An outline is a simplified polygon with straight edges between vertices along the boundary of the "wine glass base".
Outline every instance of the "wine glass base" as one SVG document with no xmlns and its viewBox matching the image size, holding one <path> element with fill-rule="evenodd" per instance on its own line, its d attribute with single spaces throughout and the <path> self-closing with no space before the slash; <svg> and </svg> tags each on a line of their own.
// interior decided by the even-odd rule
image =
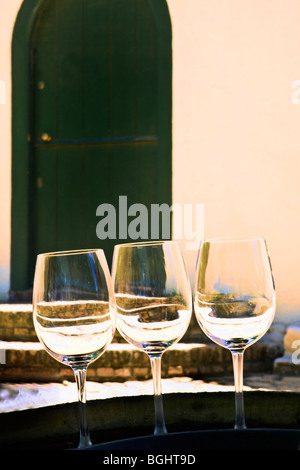
<svg viewBox="0 0 300 470">
<path fill-rule="evenodd" d="M 157 428 L 155 428 L 154 433 L 155 436 L 160 436 L 168 434 L 167 428 L 164 425 L 163 427 Z"/>
<path fill-rule="evenodd" d="M 85 449 L 93 445 L 89 436 L 81 436 L 80 439 L 79 446 L 78 444 L 78 449 Z"/>
<path fill-rule="evenodd" d="M 241 424 L 243 425 L 236 425 L 235 424 L 234 429 L 239 431 L 244 430 L 248 429 L 247 428 L 245 424 Z"/>
</svg>

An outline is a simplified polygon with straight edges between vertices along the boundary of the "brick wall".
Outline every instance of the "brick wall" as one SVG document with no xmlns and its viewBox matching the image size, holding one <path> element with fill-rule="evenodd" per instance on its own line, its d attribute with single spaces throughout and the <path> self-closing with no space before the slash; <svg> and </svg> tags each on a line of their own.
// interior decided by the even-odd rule
<svg viewBox="0 0 300 470">
<path fill-rule="evenodd" d="M 10 304 L 0 306 L 0 347 L 5 354 L 2 354 L 0 364 L 0 382 L 24 381 L 43 382 L 54 381 L 73 380 L 73 373 L 70 368 L 59 363 L 47 353 L 39 342 L 34 329 L 32 318 L 32 308 L 31 304 L 21 305 Z M 215 377 L 228 373 L 232 374 L 232 363 L 229 351 L 209 341 L 201 331 L 193 317 L 189 330 L 180 343 L 174 345 L 164 353 L 162 360 L 162 377 L 185 377 L 200 378 L 209 376 Z M 113 342 L 100 358 L 90 365 L 88 369 L 88 378 L 95 381 L 113 381 L 142 380 L 151 378 L 150 360 L 146 354 L 125 342 L 118 332 L 116 332 Z M 246 350 L 244 372 L 272 371 L 274 359 L 283 355 L 283 341 L 270 341 L 267 336 Z"/>
<path fill-rule="evenodd" d="M 32 304 L 0 304 L 0 340 L 5 341 L 38 341 L 38 339 L 34 328 L 32 314 Z M 185 341 L 190 341 L 191 338 L 204 336 L 199 327 L 195 318 L 193 316 L 187 333 L 185 336 Z M 124 340 L 116 330 L 113 342 L 124 342 Z"/>
</svg>

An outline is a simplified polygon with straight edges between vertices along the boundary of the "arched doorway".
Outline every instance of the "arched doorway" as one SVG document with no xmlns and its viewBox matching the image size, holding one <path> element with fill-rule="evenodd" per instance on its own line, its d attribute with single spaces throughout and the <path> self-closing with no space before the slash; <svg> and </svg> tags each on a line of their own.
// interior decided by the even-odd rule
<svg viewBox="0 0 300 470">
<path fill-rule="evenodd" d="M 41 1 L 25 0 L 18 15 L 14 31 L 12 51 L 13 97 L 12 218 L 11 290 L 22 290 L 31 288 L 36 255 L 41 252 L 69 249 L 103 247 L 110 262 L 114 244 L 119 242 L 118 227 L 115 239 L 98 240 L 96 228 L 99 219 L 96 214 L 97 207 L 104 203 L 114 205 L 118 217 L 119 196 L 127 196 L 127 207 L 138 202 L 150 208 L 151 204 L 171 203 L 171 168 L 172 164 L 171 109 L 172 55 L 170 18 L 165 0 L 47 0 Z"/>
</svg>

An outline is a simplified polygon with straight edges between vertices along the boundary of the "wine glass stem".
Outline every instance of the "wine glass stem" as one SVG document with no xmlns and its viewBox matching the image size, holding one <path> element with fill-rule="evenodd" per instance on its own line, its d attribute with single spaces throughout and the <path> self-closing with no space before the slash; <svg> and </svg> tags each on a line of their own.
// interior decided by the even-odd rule
<svg viewBox="0 0 300 470">
<path fill-rule="evenodd" d="M 86 398 L 86 367 L 81 368 L 74 368 L 75 379 L 77 384 L 79 407 L 79 422 L 80 438 L 78 448 L 83 449 L 91 445 L 92 445 L 89 432 L 87 421 Z"/>
<path fill-rule="evenodd" d="M 233 371 L 234 375 L 235 395 L 235 429 L 241 430 L 242 429 L 246 429 L 245 417 L 244 412 L 243 386 L 243 361 L 244 351 L 238 350 L 232 350 Z"/>
<path fill-rule="evenodd" d="M 167 434 L 167 431 L 164 418 L 163 402 L 161 386 L 161 354 L 159 355 L 151 355 L 150 358 L 152 371 L 154 392 L 154 398 L 155 420 L 155 424 L 154 435 L 160 435 Z"/>
</svg>

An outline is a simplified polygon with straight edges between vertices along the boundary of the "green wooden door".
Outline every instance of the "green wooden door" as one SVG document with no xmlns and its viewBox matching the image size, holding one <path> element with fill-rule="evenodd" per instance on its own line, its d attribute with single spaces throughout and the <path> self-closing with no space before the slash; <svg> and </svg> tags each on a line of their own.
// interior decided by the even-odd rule
<svg viewBox="0 0 300 470">
<path fill-rule="evenodd" d="M 41 252 L 71 249 L 102 247 L 110 263 L 114 244 L 119 242 L 118 227 L 119 196 L 126 196 L 128 207 L 135 203 L 143 204 L 150 209 L 151 204 L 171 203 L 171 29 L 165 1 L 156 0 L 45 0 L 40 8 L 35 20 L 30 39 L 31 106 L 30 135 L 30 206 L 28 228 L 28 246 L 23 248 L 29 250 L 27 280 L 16 277 L 15 289 L 31 286 L 36 255 Z M 95 229 L 100 218 L 96 215 L 97 207 L 105 202 L 115 207 L 117 227 L 116 239 L 99 240 Z M 16 210 L 18 205 L 16 199 L 12 208 Z M 12 262 L 12 275 L 16 268 Z"/>
</svg>

